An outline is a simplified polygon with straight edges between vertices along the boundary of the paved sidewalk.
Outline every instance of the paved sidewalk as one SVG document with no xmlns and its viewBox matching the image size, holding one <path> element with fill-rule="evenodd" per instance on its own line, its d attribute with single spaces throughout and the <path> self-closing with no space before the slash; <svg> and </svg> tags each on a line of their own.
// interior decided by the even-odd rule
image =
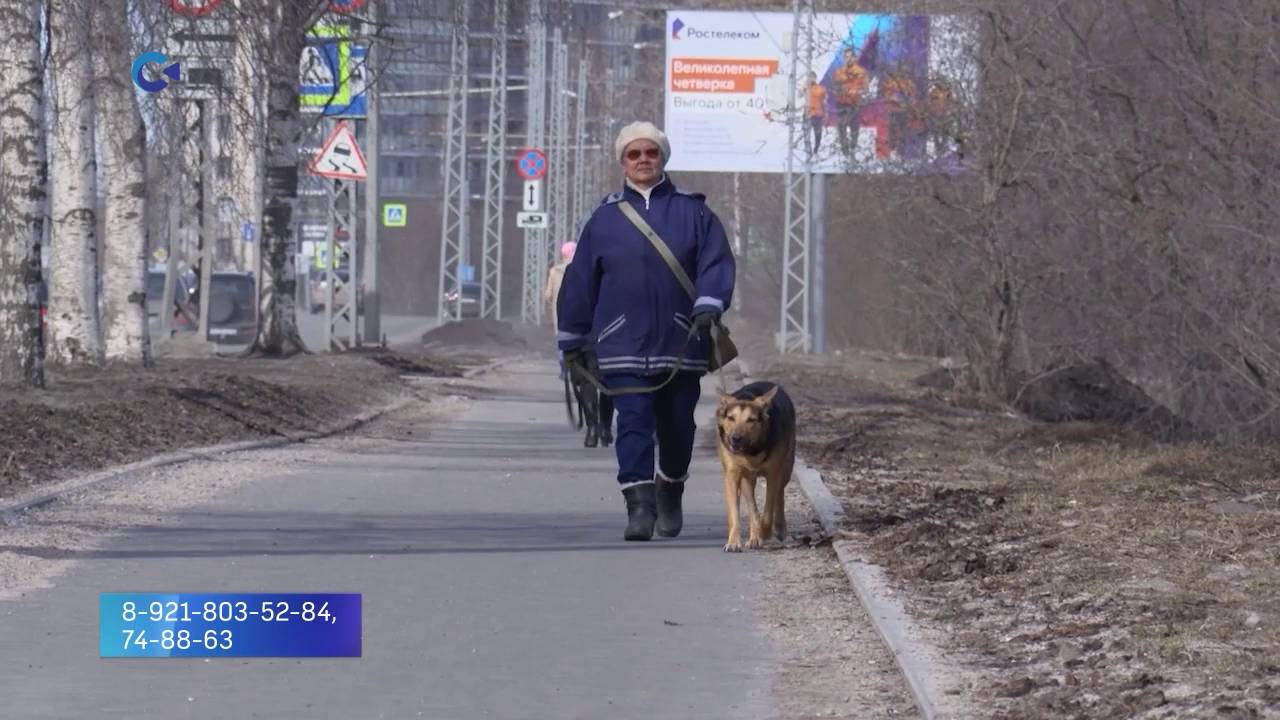
<svg viewBox="0 0 1280 720">
<path fill-rule="evenodd" d="M 725 555 L 718 464 L 710 447 L 698 449 L 686 500 L 686 529 L 680 539 L 624 544 L 625 507 L 613 481 L 613 450 L 581 448 L 581 437 L 567 428 L 554 364 L 528 362 L 475 381 L 494 389 L 423 438 L 333 444 L 356 448 L 314 463 L 285 463 L 218 500 L 184 510 L 177 522 L 135 527 L 100 549 L 87 553 L 52 587 L 0 605 L 0 718 L 59 718 L 498 718 L 623 720 L 633 718 L 748 719 L 773 717 L 769 647 L 752 611 L 766 559 L 758 554 Z M 363 594 L 363 657 L 359 659 L 213 659 L 102 660 L 97 656 L 97 596 L 102 591 L 263 592 L 358 592 Z M 706 379 L 701 425 L 707 423 L 716 394 Z M 217 470 L 209 465 L 183 470 L 189 474 Z"/>
</svg>

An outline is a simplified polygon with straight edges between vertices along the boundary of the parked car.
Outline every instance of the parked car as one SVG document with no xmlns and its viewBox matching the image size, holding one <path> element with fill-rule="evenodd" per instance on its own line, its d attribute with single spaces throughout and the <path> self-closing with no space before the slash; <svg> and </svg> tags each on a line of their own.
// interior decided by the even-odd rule
<svg viewBox="0 0 1280 720">
<path fill-rule="evenodd" d="M 311 313 L 319 313 L 324 309 L 327 301 L 328 284 L 327 273 L 322 269 L 313 268 L 309 270 L 307 285 L 308 289 L 307 298 L 307 304 Z M 340 308 L 347 303 L 350 284 L 350 273 L 349 266 L 344 265 L 334 269 L 335 276 L 340 280 L 335 290 L 335 308 Z M 362 281 L 358 290 L 358 308 L 363 315 L 364 285 Z"/>
<path fill-rule="evenodd" d="M 211 303 L 209 309 L 207 339 L 215 343 L 234 344 L 247 344 L 253 341 L 257 331 L 257 297 L 254 273 L 231 271 L 215 271 L 210 278 Z M 200 315 L 199 278 L 193 270 L 187 269 L 176 278 L 173 314 L 170 325 L 172 332 L 197 331 Z M 165 270 L 153 269 L 147 275 L 147 303 L 148 319 L 153 332 L 158 332 L 165 279 Z"/>
<path fill-rule="evenodd" d="M 481 283 L 473 281 L 464 281 L 461 285 L 461 318 L 474 318 L 480 316 L 482 287 Z M 444 293 L 443 299 L 448 306 L 459 301 L 458 287 L 454 287 Z"/>
<path fill-rule="evenodd" d="M 232 271 L 215 271 L 210 278 L 210 302 L 208 312 L 208 339 L 214 343 L 235 344 L 249 344 L 255 339 L 257 332 L 257 313 L 258 307 L 256 281 L 253 273 Z M 196 317 L 199 317 L 199 298 L 196 294 Z"/>
</svg>

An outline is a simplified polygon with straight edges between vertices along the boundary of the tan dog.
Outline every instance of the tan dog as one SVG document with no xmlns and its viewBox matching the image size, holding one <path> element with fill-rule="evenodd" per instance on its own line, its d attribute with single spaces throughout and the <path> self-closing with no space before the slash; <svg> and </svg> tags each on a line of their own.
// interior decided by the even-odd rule
<svg viewBox="0 0 1280 720">
<path fill-rule="evenodd" d="M 756 381 L 730 394 L 721 393 L 717 414 L 718 450 L 723 469 L 724 495 L 728 519 L 728 539 L 724 547 L 725 552 L 740 552 L 742 548 L 739 511 L 739 496 L 746 496 L 749 519 L 748 548 L 760 548 L 767 537 L 774 534 L 779 541 L 786 538 L 785 488 L 792 476 L 796 449 L 796 414 L 791 399 L 779 385 Z M 762 477 L 767 481 L 763 516 L 758 510 L 755 494 L 756 480 Z"/>
</svg>

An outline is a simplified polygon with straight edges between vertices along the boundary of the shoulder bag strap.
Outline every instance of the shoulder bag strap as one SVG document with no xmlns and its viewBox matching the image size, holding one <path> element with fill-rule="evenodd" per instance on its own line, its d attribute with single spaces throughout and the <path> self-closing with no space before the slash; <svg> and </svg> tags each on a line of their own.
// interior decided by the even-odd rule
<svg viewBox="0 0 1280 720">
<path fill-rule="evenodd" d="M 688 294 L 691 300 L 696 300 L 696 293 L 694 285 L 683 268 L 674 256 L 665 242 L 653 229 L 635 209 L 631 204 L 624 200 L 619 203 L 619 208 L 635 227 L 640 230 L 664 259 L 682 286 Z"/>
</svg>

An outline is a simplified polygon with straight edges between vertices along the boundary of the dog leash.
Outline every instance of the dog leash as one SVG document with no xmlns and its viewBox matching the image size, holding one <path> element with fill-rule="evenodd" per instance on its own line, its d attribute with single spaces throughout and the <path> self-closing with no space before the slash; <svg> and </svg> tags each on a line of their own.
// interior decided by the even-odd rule
<svg viewBox="0 0 1280 720">
<path fill-rule="evenodd" d="M 686 338 L 686 353 L 680 357 L 666 378 L 657 385 L 642 387 L 607 388 L 589 371 L 572 362 L 565 363 L 570 372 L 595 386 L 602 394 L 613 397 L 618 395 L 651 393 L 660 390 L 670 383 L 683 368 L 685 360 L 688 358 L 687 345 L 696 335 L 697 327 L 692 325 Z M 712 323 L 709 334 L 714 355 L 717 363 L 721 391 L 727 393 L 727 387 L 724 377 L 724 368 L 720 351 L 719 336 L 720 328 L 718 323 Z M 568 380 L 566 375 L 566 394 Z"/>
<path fill-rule="evenodd" d="M 566 410 L 570 427 L 576 430 L 581 428 L 583 420 L 581 409 L 579 406 L 579 419 L 575 421 L 573 406 L 573 395 L 570 385 L 570 378 L 569 363 L 566 363 L 566 371 L 563 378 Z"/>
</svg>

